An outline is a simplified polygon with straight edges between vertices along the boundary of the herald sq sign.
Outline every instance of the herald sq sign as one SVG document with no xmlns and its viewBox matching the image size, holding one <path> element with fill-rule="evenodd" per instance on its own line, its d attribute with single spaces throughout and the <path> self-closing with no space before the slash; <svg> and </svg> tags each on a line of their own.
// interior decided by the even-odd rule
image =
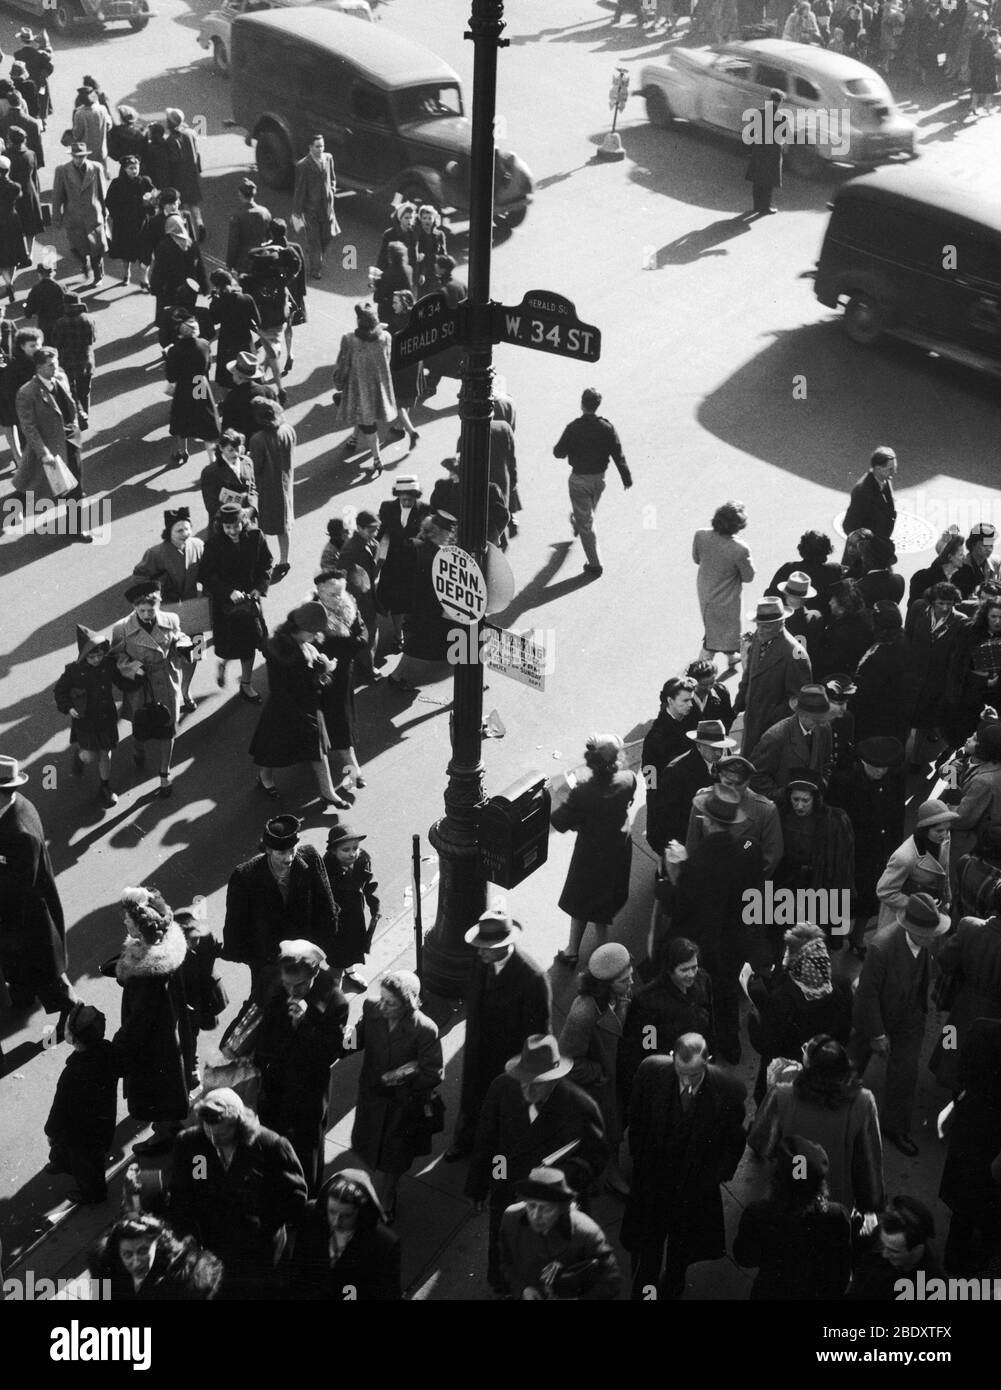
<svg viewBox="0 0 1001 1390">
<path fill-rule="evenodd" d="M 439 548 L 433 563 L 432 580 L 436 595 L 446 616 L 466 625 L 473 625 L 481 620 L 487 610 L 487 584 L 483 574 L 473 557 L 455 545 Z"/>
</svg>

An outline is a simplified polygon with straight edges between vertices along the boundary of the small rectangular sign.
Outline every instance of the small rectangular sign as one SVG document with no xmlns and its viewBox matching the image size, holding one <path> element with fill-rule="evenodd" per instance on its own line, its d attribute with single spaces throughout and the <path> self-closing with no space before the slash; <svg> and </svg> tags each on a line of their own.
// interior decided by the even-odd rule
<svg viewBox="0 0 1001 1390">
<path fill-rule="evenodd" d="M 484 663 L 493 671 L 503 674 L 540 692 L 544 692 L 547 660 L 545 647 L 531 640 L 529 636 L 510 630 L 500 629 L 486 624 L 484 630 L 488 636 L 483 651 Z"/>
</svg>

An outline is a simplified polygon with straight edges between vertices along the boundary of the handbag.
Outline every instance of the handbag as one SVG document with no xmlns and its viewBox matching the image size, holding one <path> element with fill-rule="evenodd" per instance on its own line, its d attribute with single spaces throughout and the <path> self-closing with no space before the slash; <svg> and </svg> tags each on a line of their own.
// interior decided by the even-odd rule
<svg viewBox="0 0 1001 1390">
<path fill-rule="evenodd" d="M 263 1012 L 255 1002 L 247 1000 L 234 1020 L 225 1031 L 219 1045 L 220 1050 L 229 1061 L 252 1056 L 256 1046 L 257 1038 L 263 1022 Z"/>
<path fill-rule="evenodd" d="M 173 724 L 170 712 L 165 705 L 154 699 L 150 683 L 147 677 L 143 687 L 146 698 L 145 703 L 134 711 L 132 719 L 134 738 L 139 742 L 167 737 Z"/>
<path fill-rule="evenodd" d="M 402 1134 L 415 1156 L 430 1153 L 432 1136 L 442 1132 L 445 1126 L 445 1104 L 439 1092 L 412 1094 L 407 1100 L 402 1129 Z"/>
</svg>

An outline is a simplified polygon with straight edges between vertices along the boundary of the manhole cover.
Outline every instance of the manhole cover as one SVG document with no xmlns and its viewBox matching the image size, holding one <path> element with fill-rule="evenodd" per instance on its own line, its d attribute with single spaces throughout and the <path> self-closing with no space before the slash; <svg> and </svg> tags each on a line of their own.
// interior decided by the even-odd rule
<svg viewBox="0 0 1001 1390">
<path fill-rule="evenodd" d="M 933 548 L 939 536 L 939 531 L 928 522 L 912 513 L 898 510 L 892 540 L 898 556 L 923 552 Z M 834 528 L 838 536 L 845 538 L 843 523 L 845 512 L 841 511 L 834 520 Z"/>
</svg>

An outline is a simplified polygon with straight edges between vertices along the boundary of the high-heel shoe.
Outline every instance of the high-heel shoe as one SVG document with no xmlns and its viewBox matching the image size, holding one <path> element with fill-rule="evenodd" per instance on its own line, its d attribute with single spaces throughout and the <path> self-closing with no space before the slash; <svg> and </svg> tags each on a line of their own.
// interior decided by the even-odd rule
<svg viewBox="0 0 1001 1390">
<path fill-rule="evenodd" d="M 413 431 L 409 437 L 408 452 L 411 452 L 416 446 L 420 438 L 420 435 L 418 431 Z"/>
<path fill-rule="evenodd" d="M 240 698 L 247 702 L 255 705 L 262 703 L 262 697 L 251 684 L 240 681 L 239 694 Z"/>
<path fill-rule="evenodd" d="M 275 800 L 279 800 L 279 793 L 276 786 L 267 787 L 258 774 L 255 784 L 256 788 L 270 799 Z"/>
<path fill-rule="evenodd" d="M 370 468 L 360 470 L 364 473 L 373 478 L 381 475 L 384 470 L 384 466 L 381 461 L 373 463 Z"/>
</svg>

